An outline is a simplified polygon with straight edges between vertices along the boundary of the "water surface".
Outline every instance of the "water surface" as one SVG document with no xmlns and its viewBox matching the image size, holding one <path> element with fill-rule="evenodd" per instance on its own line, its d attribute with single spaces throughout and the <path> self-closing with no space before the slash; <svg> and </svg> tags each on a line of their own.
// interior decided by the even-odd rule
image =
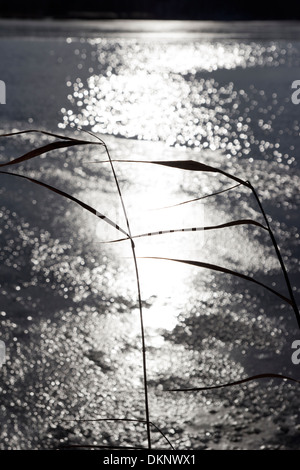
<svg viewBox="0 0 300 470">
<path fill-rule="evenodd" d="M 41 128 L 76 136 L 76 127 L 92 131 L 104 139 L 114 160 L 174 160 L 193 159 L 222 169 L 254 183 L 269 215 L 299 300 L 299 164 L 298 160 L 299 108 L 291 103 L 291 83 L 299 78 L 300 45 L 298 24 L 162 22 L 53 22 L 10 23 L 1 21 L 1 78 L 7 84 L 7 105 L 1 106 L 0 117 L 2 131 Z M 144 425 L 104 422 L 70 422 L 69 419 L 124 418 L 144 419 L 141 344 L 135 274 L 129 243 L 102 244 L 120 234 L 79 207 L 46 190 L 10 176 L 1 176 L 1 339 L 6 342 L 8 359 L 1 371 L 1 448 L 53 448 L 71 444 L 128 445 L 147 445 Z M 165 389 L 219 384 L 262 372 L 284 373 L 299 377 L 298 368 L 291 363 L 291 342 L 299 337 L 292 309 L 266 290 L 223 274 L 170 262 L 139 258 L 139 265 L 146 333 L 151 417 L 178 449 L 203 448 L 297 448 L 299 440 L 299 403 L 296 385 L 277 381 L 260 381 L 240 387 L 196 394 L 171 394 Z M 164 207 L 225 189 L 233 184 L 227 178 L 155 166 L 122 162 L 115 163 L 133 233 L 216 224 L 245 217 L 264 222 L 252 196 L 240 187 L 218 196 L 174 208 Z M 139 239 L 136 243 L 137 256 L 162 256 L 214 263 L 249 275 L 287 294 L 275 253 L 265 232 L 255 227 L 238 227 L 217 231 L 174 234 Z M 125 221 L 111 171 L 99 146 L 54 152 L 18 166 L 12 170 L 40 179 L 80 198 L 124 227 Z M 28 135 L 0 141 L 1 162 L 49 141 L 44 136 Z M 167 446 L 160 434 L 153 431 L 154 447 Z"/>
</svg>

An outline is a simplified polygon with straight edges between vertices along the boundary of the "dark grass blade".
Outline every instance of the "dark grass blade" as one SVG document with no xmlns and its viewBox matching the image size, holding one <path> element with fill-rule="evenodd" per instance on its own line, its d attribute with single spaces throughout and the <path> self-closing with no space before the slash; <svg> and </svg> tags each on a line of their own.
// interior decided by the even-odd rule
<svg viewBox="0 0 300 470">
<path fill-rule="evenodd" d="M 277 291 L 249 276 L 228 269 L 223 267 L 207 263 L 199 262 L 199 261 L 175 259 L 159 257 L 140 257 L 146 259 L 155 259 L 173 261 L 186 264 L 195 266 L 220 272 L 227 274 L 231 274 L 232 275 L 246 280 L 261 286 L 274 294 L 289 304 L 293 306 L 293 304 L 291 300 L 283 295 Z"/>
<path fill-rule="evenodd" d="M 94 142 L 90 142 L 82 140 L 70 140 L 66 141 L 59 141 L 53 142 L 28 152 L 21 156 L 9 162 L 1 163 L 0 167 L 4 167 L 18 164 L 36 157 L 46 153 L 53 150 L 75 146 L 80 145 L 84 145 L 95 144 Z"/>
<path fill-rule="evenodd" d="M 235 226 L 242 225 L 254 225 L 259 227 L 267 231 L 268 229 L 263 225 L 251 219 L 240 220 L 234 221 L 219 225 L 214 226 L 198 227 L 186 228 L 167 230 L 146 233 L 132 236 L 132 239 L 168 234 L 173 233 L 189 232 L 204 231 L 219 229 Z M 122 241 L 128 240 L 128 238 L 121 238 L 113 240 L 101 242 L 99 243 L 114 243 Z"/>
<path fill-rule="evenodd" d="M 223 190 L 218 191 L 207 195 L 192 199 L 188 200 L 175 204 L 158 208 L 152 209 L 150 210 L 161 210 L 175 207 L 198 201 L 211 197 L 221 194 L 236 188 L 242 184 L 240 183 L 239 183 L 235 185 L 227 188 Z"/>
<path fill-rule="evenodd" d="M 148 163 L 160 165 L 184 170 L 195 171 L 208 172 L 219 173 L 229 178 L 234 180 L 240 184 L 248 187 L 248 183 L 245 181 L 224 171 L 214 167 L 192 160 L 184 160 L 180 161 L 164 161 L 166 162 L 158 161 L 153 161 Z"/>
<path fill-rule="evenodd" d="M 164 391 L 171 392 L 189 392 L 202 391 L 222 388 L 229 387 L 242 384 L 264 378 L 278 378 L 282 380 L 286 380 L 294 382 L 300 384 L 300 380 L 295 379 L 291 377 L 282 375 L 281 374 L 267 373 L 263 373 L 265 374 L 260 374 L 248 377 L 247 378 L 232 382 L 224 384 L 212 386 L 182 389 L 169 389 Z"/>
<path fill-rule="evenodd" d="M 29 181 L 33 183 L 46 188 L 51 191 L 72 201 L 79 205 L 83 208 L 104 221 L 118 230 L 124 234 L 128 237 L 129 236 L 125 230 L 124 230 L 118 225 L 110 219 L 92 207 L 82 201 L 67 193 L 52 186 L 38 180 L 28 177 L 24 175 L 4 171 L 0 171 L 0 174 L 2 174 L 21 178 Z"/>
<path fill-rule="evenodd" d="M 3 137 L 7 137 L 25 134 L 32 133 L 38 133 L 49 136 L 57 138 L 64 140 L 70 140 L 77 141 L 78 139 L 67 136 L 65 136 L 58 134 L 53 133 L 41 130 L 35 129 L 29 129 L 31 130 L 18 131 L 4 134 L 0 134 L 0 138 Z"/>
<path fill-rule="evenodd" d="M 135 163 L 152 164 L 170 167 L 183 170 L 194 171 L 218 173 L 223 175 L 231 179 L 244 186 L 249 187 L 249 183 L 241 179 L 222 170 L 193 160 L 161 161 L 134 160 L 123 160 L 117 159 L 112 161 L 114 162 Z M 109 161 L 100 161 L 98 162 L 88 162 L 91 163 L 106 163 Z"/>
</svg>

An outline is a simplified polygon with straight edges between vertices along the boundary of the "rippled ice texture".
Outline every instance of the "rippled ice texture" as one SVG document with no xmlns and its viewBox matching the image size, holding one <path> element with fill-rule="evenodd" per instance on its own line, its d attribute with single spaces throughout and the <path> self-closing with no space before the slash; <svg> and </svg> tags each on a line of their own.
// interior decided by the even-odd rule
<svg viewBox="0 0 300 470">
<path fill-rule="evenodd" d="M 272 223 L 299 300 L 299 173 L 297 152 L 299 136 L 299 109 L 291 103 L 291 82 L 299 78 L 300 43 L 296 41 L 238 40 L 222 39 L 194 40 L 183 37 L 170 39 L 109 37 L 79 39 L 80 31 L 77 36 L 0 38 L 3 78 L 7 82 L 8 98 L 0 116 L 2 130 L 40 127 L 73 135 L 72 124 L 100 134 L 116 160 L 196 159 L 252 181 L 259 193 Z M 1 448 L 53 448 L 76 444 L 121 445 L 147 445 L 144 426 L 131 423 L 89 422 L 83 419 L 112 418 L 144 418 L 141 346 L 136 287 L 130 249 L 126 242 L 109 246 L 99 242 L 118 238 L 119 234 L 72 203 L 27 182 L 1 175 L 1 312 L 1 339 L 7 344 L 7 361 L 0 371 Z M 291 342 L 299 337 L 292 310 L 269 292 L 226 275 L 164 261 L 139 259 L 146 334 L 151 418 L 178 449 L 203 448 L 299 448 L 299 392 L 296 384 L 265 380 L 234 388 L 194 394 L 171 394 L 165 389 L 220 384 L 264 371 L 299 376 L 298 368 L 291 363 Z M 134 233 L 223 223 L 240 217 L 263 221 L 253 198 L 242 188 L 176 209 L 157 209 L 227 188 L 233 183 L 224 178 L 147 165 L 119 162 L 116 167 Z M 153 237 L 136 241 L 137 256 L 169 256 L 215 263 L 248 274 L 286 294 L 284 282 L 268 236 L 257 227 L 241 227 L 214 231 Z M 24 163 L 14 170 L 40 179 L 69 192 L 125 226 L 114 182 L 108 164 L 99 162 L 107 158 L 96 146 L 59 152 Z M 0 142 L 1 161 L 20 155 L 28 149 L 45 143 L 48 139 L 29 135 Z M 163 437 L 153 430 L 153 447 L 167 447 Z"/>
</svg>

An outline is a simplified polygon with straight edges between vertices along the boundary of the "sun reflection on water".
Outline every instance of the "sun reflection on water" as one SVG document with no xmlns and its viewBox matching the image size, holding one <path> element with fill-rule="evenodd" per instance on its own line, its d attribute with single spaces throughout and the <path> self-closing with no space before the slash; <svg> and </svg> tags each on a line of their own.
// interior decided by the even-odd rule
<svg viewBox="0 0 300 470">
<path fill-rule="evenodd" d="M 269 42 L 263 45 L 254 42 L 216 41 L 194 41 L 186 44 L 149 42 L 134 40 L 112 40 L 108 38 L 88 40 L 77 48 L 72 41 L 68 44 L 86 74 L 79 75 L 75 81 L 67 81 L 69 107 L 61 108 L 63 119 L 59 126 L 63 128 L 71 124 L 90 127 L 94 132 L 139 139 L 155 141 L 161 140 L 172 146 L 185 146 L 197 149 L 221 150 L 231 156 L 246 157 L 253 151 L 267 158 L 270 151 L 274 158 L 293 163 L 294 158 L 288 150 L 280 153 L 270 137 L 284 109 L 278 99 L 277 89 L 269 92 L 253 85 L 255 74 L 251 69 L 276 69 L 283 65 L 298 64 L 297 52 L 291 43 Z M 249 74 L 248 86 L 241 86 L 232 80 L 233 74 L 229 71 L 238 69 L 244 76 L 244 68 Z"/>
<path fill-rule="evenodd" d="M 182 232 L 149 236 L 134 239 L 136 254 L 138 258 L 139 274 L 143 299 L 151 298 L 155 300 L 150 308 L 145 309 L 145 321 L 147 326 L 157 330 L 172 329 L 176 323 L 178 312 L 176 306 L 180 305 L 187 294 L 188 284 L 191 274 L 191 268 L 177 265 L 171 262 L 154 259 L 142 259 L 146 257 L 155 257 L 197 259 L 201 256 L 204 240 L 204 231 L 186 233 Z M 201 203 L 174 207 L 160 210 L 152 210 L 152 208 L 164 207 L 177 200 L 182 200 L 185 196 L 180 189 L 183 177 L 181 172 L 157 166 L 139 164 L 133 165 L 126 163 L 116 165 L 121 180 L 126 173 L 127 182 L 123 191 L 123 195 L 131 227 L 132 235 L 145 234 L 155 231 L 170 230 L 205 226 L 204 207 Z M 131 245 L 127 240 L 110 245 L 102 245 L 113 251 L 117 259 L 126 266 L 124 270 L 129 273 L 132 280 L 133 268 Z M 128 277 L 122 277 L 118 281 L 131 286 L 133 296 L 136 297 L 135 282 L 129 283 Z M 97 233 L 101 242 L 107 237 L 103 233 L 103 222 L 99 222 Z M 119 238 L 121 234 L 116 231 L 113 238 L 111 231 L 108 239 Z M 115 220 L 120 220 L 118 215 Z"/>
<path fill-rule="evenodd" d="M 122 416 L 143 416 L 141 341 L 136 283 L 131 249 L 128 241 L 107 245 L 100 243 L 123 235 L 72 204 L 68 205 L 36 188 L 18 187 L 12 196 L 10 181 L 0 189 L 3 203 L 1 208 L 3 252 L 0 257 L 4 270 L 2 319 L 10 355 L 1 388 L 1 402 L 7 418 L 2 433 L 6 447 L 50 446 L 89 441 L 110 444 L 124 444 L 140 442 L 140 438 L 121 426 L 118 431 L 99 423 L 79 428 L 71 428 L 69 423 L 54 431 L 48 423 L 65 417 Z M 139 140 L 118 139 L 105 135 L 113 158 L 157 160 L 161 159 L 196 159 L 251 178 L 272 213 L 272 222 L 288 257 L 289 268 L 296 278 L 299 265 L 298 209 L 299 173 L 289 171 L 294 162 L 299 134 L 297 111 L 287 103 L 284 77 L 292 73 L 300 58 L 297 47 L 284 43 L 224 43 L 147 44 L 113 39 L 85 42 L 71 41 L 64 46 L 75 55 L 76 79 L 64 68 L 69 103 L 64 104 L 62 128 L 71 123 L 91 127 L 106 134 L 135 137 Z M 141 286 L 149 371 L 149 389 L 153 419 L 163 422 L 180 448 L 197 447 L 206 435 L 192 432 L 185 423 L 195 423 L 195 414 L 218 402 L 226 404 L 222 417 L 226 421 L 228 413 L 244 425 L 244 410 L 252 409 L 251 426 L 261 410 L 261 396 L 270 412 L 268 397 L 275 406 L 273 413 L 297 416 L 298 402 L 288 387 L 270 387 L 269 395 L 249 386 L 246 393 L 203 396 L 156 394 L 157 390 L 185 385 L 214 384 L 240 378 L 258 365 L 257 357 L 262 358 L 267 371 L 273 368 L 287 344 L 290 311 L 268 293 L 225 275 L 172 262 L 142 258 L 152 256 L 195 259 L 214 263 L 249 274 L 279 289 L 282 283 L 273 249 L 258 228 L 239 227 L 215 232 L 196 232 L 153 236 L 135 240 Z M 259 213 L 248 194 L 239 189 L 205 203 L 205 212 L 199 202 L 172 209 L 153 210 L 225 188 L 223 179 L 142 164 L 115 163 L 133 234 L 165 229 L 216 224 L 243 217 L 259 220 Z M 70 150 L 65 154 L 64 166 L 59 166 L 55 158 L 36 160 L 28 167 L 32 176 L 67 190 L 127 228 L 109 166 L 87 163 L 104 157 L 82 150 L 75 153 Z M 57 56 L 61 55 L 60 42 L 52 46 Z M 169 145 L 141 141 L 142 139 L 162 140 Z M 24 421 L 30 414 L 30 426 L 24 431 Z M 262 69 L 265 79 L 254 86 Z M 13 148 L 12 154 L 23 150 L 24 138 L 19 149 Z M 34 137 L 30 145 L 41 145 Z M 283 360 L 279 367 L 291 366 Z M 215 436 L 208 444 L 215 445 Z"/>
</svg>

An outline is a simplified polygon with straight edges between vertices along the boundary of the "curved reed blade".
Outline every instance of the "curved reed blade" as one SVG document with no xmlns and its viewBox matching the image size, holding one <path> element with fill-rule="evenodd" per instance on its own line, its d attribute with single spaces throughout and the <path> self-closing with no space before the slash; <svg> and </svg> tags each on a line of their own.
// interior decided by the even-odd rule
<svg viewBox="0 0 300 470">
<path fill-rule="evenodd" d="M 148 423 L 153 426 L 163 437 L 167 442 L 170 445 L 171 449 L 175 451 L 175 449 L 170 441 L 167 437 L 161 430 L 158 426 L 157 426 L 151 421 Z"/>
<path fill-rule="evenodd" d="M 281 254 L 276 240 L 261 202 L 259 197 L 256 191 L 249 181 L 248 183 L 250 188 L 256 200 L 266 223 L 275 251 L 283 273 L 288 290 L 292 304 L 296 319 L 299 328 L 300 330 L 300 314 L 291 283 L 289 277 L 284 261 Z"/>
<path fill-rule="evenodd" d="M 249 187 L 248 183 L 245 181 L 220 169 L 211 166 L 192 160 L 181 160 L 177 161 L 152 161 L 148 163 L 150 163 L 180 169 L 192 171 L 211 172 L 215 173 L 219 173 L 227 177 L 236 181 L 240 184 Z"/>
<path fill-rule="evenodd" d="M 22 175 L 10 172 L 0 171 L 0 174 L 2 174 L 22 178 L 40 186 L 47 188 L 49 190 L 74 202 L 104 221 L 124 234 L 129 237 L 126 231 L 124 230 L 118 225 L 110 219 L 103 214 L 99 212 L 95 209 L 82 201 L 67 193 L 52 186 L 38 180 Z"/>
<path fill-rule="evenodd" d="M 143 259 L 155 259 L 172 261 L 186 264 L 204 268 L 209 269 L 227 274 L 231 274 L 232 275 L 246 280 L 261 286 L 274 294 L 289 304 L 293 306 L 293 302 L 288 298 L 283 295 L 277 291 L 249 276 L 228 269 L 223 267 L 207 263 L 197 261 L 189 260 L 184 260 L 168 258 L 158 257 L 140 257 Z"/>
<path fill-rule="evenodd" d="M 59 141 L 53 142 L 28 152 L 21 156 L 9 162 L 1 163 L 0 167 L 4 167 L 14 165 L 31 159 L 46 153 L 53 150 L 75 146 L 80 145 L 84 145 L 95 144 L 94 142 L 90 142 L 82 140 L 76 140 L 78 141 L 71 140 L 66 141 Z"/>
<path fill-rule="evenodd" d="M 300 380 L 295 379 L 291 377 L 282 375 L 281 374 L 267 373 L 263 373 L 265 374 L 260 374 L 248 377 L 247 378 L 232 382 L 224 384 L 212 386 L 182 389 L 168 389 L 163 391 L 172 392 L 189 392 L 202 391 L 222 388 L 229 387 L 242 384 L 264 378 L 278 378 L 282 380 L 286 380 L 294 382 L 300 384 Z"/>
<path fill-rule="evenodd" d="M 244 225 L 254 225 L 259 227 L 267 231 L 269 230 L 263 225 L 251 219 L 240 220 L 234 221 L 219 225 L 214 226 L 198 227 L 186 228 L 166 230 L 146 233 L 132 236 L 131 238 L 133 239 L 152 236 L 168 234 L 173 233 L 184 232 L 188 232 L 205 231 L 225 228 L 233 226 Z M 106 243 L 114 243 L 128 240 L 128 238 L 119 238 L 121 239 L 109 240 L 111 241 L 99 242 L 103 244 Z"/>
<path fill-rule="evenodd" d="M 68 140 L 77 141 L 78 139 L 67 136 L 62 136 L 64 135 L 57 134 L 42 130 L 34 129 L 29 129 L 31 130 L 18 131 L 4 134 L 0 134 L 0 137 L 7 137 L 25 134 L 32 133 L 38 133 L 49 136 L 57 138 L 64 140 Z"/>
<path fill-rule="evenodd" d="M 130 163 L 137 163 L 152 164 L 170 167 L 183 170 L 194 171 L 208 172 L 219 173 L 249 188 L 250 186 L 248 182 L 243 180 L 220 169 L 192 160 L 163 161 L 136 160 L 123 160 L 117 159 L 111 161 L 115 162 Z M 94 162 L 88 162 L 91 163 L 108 163 L 110 160 L 106 160 L 102 161 Z"/>
<path fill-rule="evenodd" d="M 223 190 L 218 191 L 207 195 L 192 199 L 188 200 L 175 204 L 158 208 L 152 209 L 150 210 L 161 210 L 175 207 L 198 201 L 221 194 L 236 188 L 242 184 L 240 183 L 239 183 L 235 185 L 227 188 Z"/>
</svg>

